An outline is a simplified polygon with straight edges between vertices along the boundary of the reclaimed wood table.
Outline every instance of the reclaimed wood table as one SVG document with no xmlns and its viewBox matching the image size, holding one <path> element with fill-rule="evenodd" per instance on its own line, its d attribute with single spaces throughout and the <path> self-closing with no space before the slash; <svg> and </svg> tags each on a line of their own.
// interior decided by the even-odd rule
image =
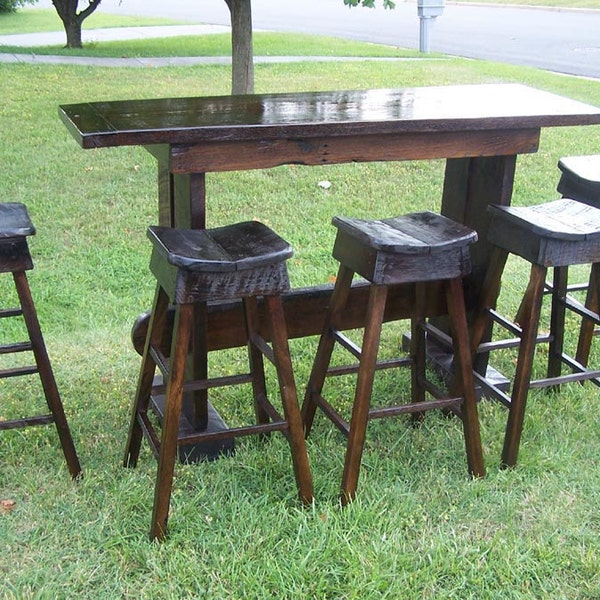
<svg viewBox="0 0 600 600">
<path fill-rule="evenodd" d="M 488 204 L 510 205 L 518 154 L 537 152 L 542 128 L 600 124 L 600 108 L 518 84 L 471 85 L 361 90 L 90 102 L 59 106 L 59 115 L 73 136 L 84 149 L 133 145 L 141 145 L 158 160 L 159 224 L 174 227 L 205 228 L 207 204 L 206 173 L 269 168 L 286 164 L 317 165 L 354 162 L 447 159 L 440 212 L 475 229 L 480 236 L 472 251 L 473 272 L 465 281 L 466 300 L 472 304 L 478 297 L 490 255 L 490 247 L 486 240 Z M 242 308 L 234 304 L 212 307 L 208 315 L 197 315 L 208 323 L 208 340 L 198 338 L 194 344 L 194 366 L 197 377 L 206 371 L 208 351 L 244 344 Z M 327 287 L 294 290 L 285 298 L 286 316 L 290 337 L 320 334 L 331 288 Z M 208 400 L 201 395 L 186 403 L 185 413 L 192 430 L 210 427 Z M 348 328 L 363 324 L 366 288 L 360 285 L 353 289 L 354 301 L 350 301 L 345 321 Z M 400 286 L 395 292 L 386 318 L 408 317 L 408 290 Z M 443 295 L 433 290 L 428 296 L 430 313 L 444 314 Z M 134 335 L 135 348 L 142 348 L 145 331 L 143 320 Z"/>
</svg>

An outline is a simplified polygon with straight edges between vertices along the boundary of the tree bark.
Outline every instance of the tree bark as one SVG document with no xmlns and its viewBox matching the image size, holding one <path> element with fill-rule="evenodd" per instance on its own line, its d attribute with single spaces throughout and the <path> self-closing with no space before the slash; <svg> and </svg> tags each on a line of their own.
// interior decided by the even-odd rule
<svg viewBox="0 0 600 600">
<path fill-rule="evenodd" d="M 230 11 L 232 31 L 231 35 L 232 43 L 232 94 L 250 94 L 254 92 L 253 46 L 252 29 L 251 0 L 225 0 Z"/>
<path fill-rule="evenodd" d="M 82 48 L 82 31 L 81 22 L 76 19 L 71 19 L 73 20 L 63 21 L 63 25 L 65 30 L 66 36 L 66 48 Z"/>
</svg>

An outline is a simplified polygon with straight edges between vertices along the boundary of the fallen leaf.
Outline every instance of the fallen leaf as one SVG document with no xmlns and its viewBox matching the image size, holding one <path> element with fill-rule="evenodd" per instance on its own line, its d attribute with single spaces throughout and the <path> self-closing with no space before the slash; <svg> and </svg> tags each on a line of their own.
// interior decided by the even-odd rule
<svg viewBox="0 0 600 600">
<path fill-rule="evenodd" d="M 16 504 L 17 503 L 13 500 L 1 500 L 0 503 L 0 509 L 3 514 L 7 513 L 11 511 L 15 508 Z"/>
</svg>

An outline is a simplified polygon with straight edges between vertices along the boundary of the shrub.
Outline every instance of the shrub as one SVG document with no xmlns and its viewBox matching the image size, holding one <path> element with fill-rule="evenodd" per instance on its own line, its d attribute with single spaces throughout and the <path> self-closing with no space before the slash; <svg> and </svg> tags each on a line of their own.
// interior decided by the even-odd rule
<svg viewBox="0 0 600 600">
<path fill-rule="evenodd" d="M 30 4 L 34 4 L 37 0 L 0 0 L 0 13 L 11 12 L 16 11 L 18 7 L 22 6 L 27 3 Z"/>
</svg>

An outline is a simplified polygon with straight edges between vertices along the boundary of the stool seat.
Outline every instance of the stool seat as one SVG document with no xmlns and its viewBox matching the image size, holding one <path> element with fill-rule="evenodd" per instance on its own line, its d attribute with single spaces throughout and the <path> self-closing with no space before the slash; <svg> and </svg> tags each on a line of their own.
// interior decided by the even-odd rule
<svg viewBox="0 0 600 600">
<path fill-rule="evenodd" d="M 290 258 L 293 253 L 291 246 L 274 232 L 263 224 L 256 221 L 250 221 L 228 226 L 207 230 L 185 230 L 153 226 L 148 229 L 148 235 L 158 252 L 171 264 L 177 267 L 193 271 L 220 272 L 240 271 L 282 262 Z"/>
<path fill-rule="evenodd" d="M 29 216 L 26 206 L 21 203 L 0 203 L 0 238 L 25 237 L 35 234 L 35 228 Z"/>
<path fill-rule="evenodd" d="M 291 289 L 285 261 L 292 256 L 291 246 L 284 240 L 262 223 L 250 221 L 208 230 L 181 230 L 153 226 L 148 228 L 148 236 L 153 245 L 150 267 L 157 280 L 175 302 L 181 304 L 211 301 L 219 301 L 268 294 L 280 294 Z"/>
<path fill-rule="evenodd" d="M 341 501 L 344 505 L 355 497 L 368 420 L 410 414 L 418 420 L 426 410 L 440 409 L 453 410 L 462 420 L 468 471 L 474 476 L 483 476 L 485 472 L 483 461 L 461 276 L 468 274 L 471 266 L 469 247 L 477 238 L 476 232 L 441 215 L 426 211 L 382 220 L 366 220 L 340 216 L 331 220 L 337 231 L 333 254 L 340 264 L 330 304 L 309 380 L 302 409 L 306 437 L 310 433 L 317 407 L 348 437 L 341 489 Z M 378 360 L 379 345 L 389 286 L 408 284 L 415 286 L 411 307 L 411 339 L 409 356 L 383 361 Z M 369 299 L 366 311 L 362 345 L 358 346 L 340 330 L 340 316 L 346 305 L 355 272 L 370 282 Z M 371 398 L 376 370 L 407 366 L 411 368 L 410 390 L 405 401 L 387 402 L 387 406 L 371 406 Z M 441 390 L 426 379 L 426 333 L 428 338 L 450 345 L 455 357 L 453 380 L 447 390 Z M 351 418 L 349 424 L 324 397 L 323 389 L 327 376 L 357 374 Z M 450 322 L 451 336 L 442 333 L 426 320 L 424 298 L 431 281 L 440 281 L 440 291 L 445 300 Z M 359 360 L 358 364 L 329 367 L 335 343 Z M 426 391 L 434 398 L 426 400 Z"/>
<path fill-rule="evenodd" d="M 529 207 L 499 206 L 491 205 L 492 222 L 489 233 L 489 239 L 493 243 L 536 264 L 547 266 L 560 266 L 595 262 L 600 256 L 600 209 L 565 198 Z"/>
<path fill-rule="evenodd" d="M 385 252 L 420 255 L 431 255 L 457 247 L 465 247 L 477 239 L 477 233 L 469 228 L 439 214 L 428 211 L 424 211 L 381 220 L 368 220 L 338 216 L 333 218 L 332 223 L 338 230 L 347 232 L 371 247 Z"/>
<path fill-rule="evenodd" d="M 600 154 L 595 155 L 575 156 L 564 157 L 559 160 L 558 165 L 561 172 L 561 177 L 558 184 L 557 189 L 563 197 L 568 197 L 595 206 L 600 207 Z"/>
<path fill-rule="evenodd" d="M 0 356 L 21 353 L 32 353 L 35 364 L 16 366 L 0 369 L 0 379 L 29 376 L 38 373 L 49 413 L 1 420 L 0 431 L 54 423 L 71 476 L 75 478 L 82 472 L 47 351 L 38 319 L 26 272 L 34 268 L 27 241 L 27 237 L 35 234 L 35 228 L 29 216 L 26 206 L 21 203 L 0 203 L 0 273 L 11 273 L 13 278 L 19 301 L 19 307 L 0 308 L 0 319 L 22 318 L 30 340 L 13 343 L 0 344 Z"/>
<path fill-rule="evenodd" d="M 189 447 L 195 444 L 214 444 L 240 436 L 253 434 L 263 436 L 278 430 L 288 439 L 298 494 L 304 503 L 312 502 L 312 483 L 290 354 L 281 294 L 290 289 L 286 260 L 292 256 L 292 247 L 264 224 L 250 221 L 208 230 L 178 230 L 162 227 L 150 227 L 147 234 L 153 245 L 150 267 L 157 280 L 157 287 L 144 349 L 123 465 L 131 467 L 137 465 L 142 437 L 146 437 L 158 461 L 154 504 L 150 537 L 162 539 L 166 532 L 175 461 L 179 446 Z M 244 311 L 249 371 L 209 378 L 207 347 L 207 303 L 241 299 Z M 229 428 L 211 429 L 210 415 L 216 413 L 208 403 L 208 392 L 214 388 L 251 383 L 256 423 Z M 268 399 L 263 357 L 275 365 L 284 416 Z M 179 432 L 184 390 L 198 412 L 191 431 Z M 164 398 L 162 433 L 158 435 L 147 413 L 152 404 L 160 413 L 159 398 Z M 176 305 L 170 350 L 164 350 L 164 338 L 168 338 L 167 313 L 170 303 Z M 261 322 L 257 296 L 262 297 L 265 328 Z M 157 367 L 162 374 L 167 386 L 154 382 Z"/>
<path fill-rule="evenodd" d="M 339 229 L 333 251 L 334 258 L 351 268 L 360 275 L 375 284 L 397 284 L 407 282 L 446 279 L 467 274 L 470 270 L 470 256 L 468 246 L 478 238 L 476 232 L 439 214 L 424 211 L 382 220 L 365 220 L 340 216 L 334 217 L 332 223 Z"/>
</svg>

